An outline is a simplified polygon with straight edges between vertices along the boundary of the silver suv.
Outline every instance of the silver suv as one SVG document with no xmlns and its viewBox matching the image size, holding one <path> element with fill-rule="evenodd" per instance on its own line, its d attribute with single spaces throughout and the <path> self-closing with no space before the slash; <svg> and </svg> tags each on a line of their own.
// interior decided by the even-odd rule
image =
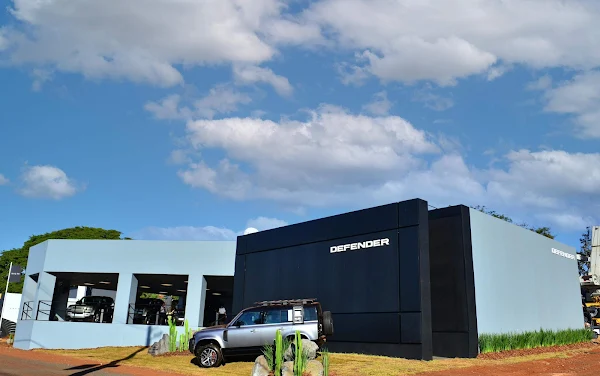
<svg viewBox="0 0 600 376">
<path fill-rule="evenodd" d="M 320 304 L 314 299 L 301 299 L 297 300 L 287 300 L 256 302 L 255 306 L 244 309 L 228 324 L 205 328 L 195 333 L 190 340 L 189 349 L 198 359 L 199 366 L 207 368 L 219 366 L 224 363 L 226 357 L 233 356 L 259 355 L 264 345 L 273 344 L 277 330 L 281 331 L 284 338 L 294 338 L 296 331 L 300 331 L 302 337 L 315 342 L 320 348 L 325 341 L 327 336 L 333 335 L 333 324 L 331 312 L 327 311 L 323 312 Z"/>
</svg>

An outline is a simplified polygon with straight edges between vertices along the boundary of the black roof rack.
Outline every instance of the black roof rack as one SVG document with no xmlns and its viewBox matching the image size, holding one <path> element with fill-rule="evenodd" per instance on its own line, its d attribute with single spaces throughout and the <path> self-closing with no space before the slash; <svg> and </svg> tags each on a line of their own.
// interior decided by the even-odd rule
<svg viewBox="0 0 600 376">
<path fill-rule="evenodd" d="M 317 299 L 313 298 L 309 299 L 293 299 L 279 300 L 267 301 L 255 302 L 254 304 L 257 306 L 269 306 L 280 305 L 301 304 L 308 304 L 313 303 L 317 301 Z"/>
</svg>

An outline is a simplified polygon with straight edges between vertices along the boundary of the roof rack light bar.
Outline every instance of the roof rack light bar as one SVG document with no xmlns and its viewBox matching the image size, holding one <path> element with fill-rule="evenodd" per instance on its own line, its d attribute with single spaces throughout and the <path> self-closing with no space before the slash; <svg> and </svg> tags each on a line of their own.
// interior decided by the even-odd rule
<svg viewBox="0 0 600 376">
<path fill-rule="evenodd" d="M 317 299 L 313 298 L 309 299 L 295 299 L 279 300 L 267 301 L 255 302 L 255 305 L 261 306 L 278 305 L 299 304 L 304 304 L 313 303 L 317 301 Z"/>
</svg>

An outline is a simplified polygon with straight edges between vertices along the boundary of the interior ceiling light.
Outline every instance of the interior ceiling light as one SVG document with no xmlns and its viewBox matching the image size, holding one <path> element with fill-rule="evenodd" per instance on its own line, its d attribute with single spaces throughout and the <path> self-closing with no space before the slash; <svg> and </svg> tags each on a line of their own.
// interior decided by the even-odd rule
<svg viewBox="0 0 600 376">
<path fill-rule="evenodd" d="M 151 287 L 147 286 L 140 286 L 140 288 L 148 289 Z"/>
<path fill-rule="evenodd" d="M 112 282 L 106 281 L 102 281 L 98 283 L 102 284 L 109 284 Z"/>
<path fill-rule="evenodd" d="M 169 287 L 173 285 L 169 283 L 168 283 L 164 283 L 160 285 L 165 286 Z"/>
<path fill-rule="evenodd" d="M 168 292 L 163 292 L 165 291 L 161 292 L 158 293 L 162 294 L 168 294 Z"/>
<path fill-rule="evenodd" d="M 213 292 L 212 295 L 219 296 L 221 295 L 221 293 L 215 292 Z"/>
<path fill-rule="evenodd" d="M 185 282 L 184 280 L 184 283 L 188 283 L 187 279 Z"/>
<path fill-rule="evenodd" d="M 93 284 L 95 283 L 84 283 L 84 285 L 91 286 L 95 285 Z"/>
<path fill-rule="evenodd" d="M 176 291 L 182 292 L 186 292 L 186 290 L 179 289 Z"/>
<path fill-rule="evenodd" d="M 210 291 L 210 288 L 206 288 L 206 291 Z"/>
</svg>

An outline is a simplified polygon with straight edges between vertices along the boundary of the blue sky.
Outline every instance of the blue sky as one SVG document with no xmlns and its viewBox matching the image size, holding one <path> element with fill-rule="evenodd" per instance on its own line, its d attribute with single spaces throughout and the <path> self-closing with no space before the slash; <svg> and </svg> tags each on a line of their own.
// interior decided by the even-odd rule
<svg viewBox="0 0 600 376">
<path fill-rule="evenodd" d="M 595 44 L 600 35 L 594 23 L 600 15 L 597 2 L 544 0 L 512 1 L 439 0 L 426 3 L 353 0 L 293 1 L 287 9 L 278 0 L 199 2 L 142 1 L 76 2 L 17 0 L 0 2 L 0 206 L 0 250 L 19 246 L 31 235 L 78 225 L 112 228 L 138 239 L 232 239 L 248 226 L 265 229 L 361 208 L 419 197 L 438 207 L 458 204 L 483 205 L 536 226 L 550 226 L 561 241 L 576 247 L 585 226 L 599 224 L 600 166 L 598 143 L 600 136 L 600 57 Z"/>
</svg>

